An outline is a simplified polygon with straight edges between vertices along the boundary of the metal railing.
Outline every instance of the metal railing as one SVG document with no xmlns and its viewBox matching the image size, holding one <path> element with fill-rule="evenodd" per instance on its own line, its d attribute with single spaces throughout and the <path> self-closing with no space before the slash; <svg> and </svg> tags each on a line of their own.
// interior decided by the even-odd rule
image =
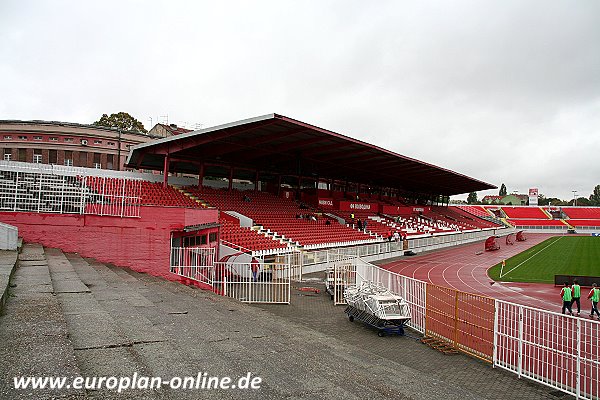
<svg viewBox="0 0 600 400">
<path fill-rule="evenodd" d="M 579 399 L 598 399 L 600 395 L 600 330 L 600 323 L 592 320 L 572 317 L 548 311 L 497 300 L 494 327 L 494 365 L 501 368 L 572 395 Z"/>
<path fill-rule="evenodd" d="M 410 321 L 407 325 L 413 329 L 421 333 L 425 333 L 426 291 L 426 283 L 422 281 L 395 273 L 366 262 L 355 256 L 342 256 L 338 254 L 329 255 L 333 261 L 334 275 L 339 279 L 340 284 L 347 285 L 354 284 L 359 285 L 364 281 L 372 282 L 383 285 L 394 294 L 401 296 L 409 305 L 412 317 Z M 339 300 L 337 304 L 346 304 Z"/>
<path fill-rule="evenodd" d="M 171 253 L 170 272 L 180 276 L 213 286 L 215 274 L 215 255 L 216 249 L 212 247 L 171 247 Z"/>
<path fill-rule="evenodd" d="M 212 247 L 171 247 L 170 272 L 177 275 L 209 286 L 212 291 L 221 295 L 231 297 L 246 303 L 273 303 L 290 304 L 291 278 L 297 271 L 288 264 L 279 262 L 273 263 L 267 263 L 251 262 L 247 263 L 215 262 L 216 249 Z M 282 257 L 286 262 L 290 258 Z"/>
<path fill-rule="evenodd" d="M 403 242 L 390 241 L 338 248 L 302 252 L 302 265 L 305 266 L 323 264 L 329 263 L 328 255 L 333 253 L 351 255 L 363 258 L 401 252 L 407 250 L 430 250 L 478 241 L 493 235 L 504 235 L 516 231 L 513 229 L 500 228 L 485 230 L 433 236 L 421 238 L 408 239 L 406 247 Z"/>
<path fill-rule="evenodd" d="M 22 212 L 103 215 L 125 217 L 139 217 L 140 213 L 141 191 L 141 180 L 136 178 L 87 175 L 75 175 L 74 172 L 93 172 L 93 170 L 82 168 L 73 170 L 68 167 L 61 168 L 57 166 L 1 161 L 0 166 L 0 210 Z"/>
<path fill-rule="evenodd" d="M 213 282 L 213 290 L 218 293 L 238 300 L 242 302 L 250 303 L 290 304 L 291 288 L 290 269 L 288 264 L 276 264 L 228 263 L 217 262 L 215 265 L 215 278 Z"/>
</svg>

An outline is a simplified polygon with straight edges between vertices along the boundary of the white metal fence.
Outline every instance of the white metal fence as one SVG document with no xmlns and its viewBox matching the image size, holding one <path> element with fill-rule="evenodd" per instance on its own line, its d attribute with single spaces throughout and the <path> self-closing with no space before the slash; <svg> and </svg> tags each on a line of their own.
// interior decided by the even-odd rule
<svg viewBox="0 0 600 400">
<path fill-rule="evenodd" d="M 335 254 L 329 255 L 333 261 L 334 275 L 341 285 L 346 285 L 353 284 L 360 285 L 362 281 L 368 281 L 377 283 L 382 285 L 393 293 L 402 297 L 409 305 L 412 317 L 410 321 L 407 325 L 413 329 L 421 333 L 425 333 L 426 301 L 426 283 L 422 281 L 395 273 L 384 269 L 364 261 L 357 257 L 342 256 Z M 335 304 L 343 304 L 341 300 Z"/>
<path fill-rule="evenodd" d="M 233 263 L 225 263 L 217 262 L 215 265 L 215 277 L 213 283 L 213 287 L 216 292 L 225 296 L 231 297 L 246 303 L 256 303 L 289 304 L 291 295 L 291 270 L 288 264 L 283 264 L 275 263 L 271 264 Z"/>
<path fill-rule="evenodd" d="M 600 324 L 596 321 L 572 317 L 548 311 L 496 300 L 494 352 L 494 365 L 509 370 L 521 377 L 525 377 L 573 395 L 579 399 L 598 399 L 600 395 Z"/>
<path fill-rule="evenodd" d="M 82 184 L 82 189 L 91 188 L 90 195 L 85 197 L 84 214 L 104 215 L 126 217 L 139 217 L 141 201 L 142 181 L 138 180 L 119 178 L 87 176 L 80 177 Z"/>
<path fill-rule="evenodd" d="M 322 264 L 326 264 L 330 261 L 328 257 L 332 254 L 343 254 L 366 258 L 373 256 L 379 256 L 387 254 L 396 254 L 405 250 L 415 250 L 417 251 L 437 249 L 481 240 L 492 235 L 505 235 L 509 233 L 513 233 L 515 229 L 500 228 L 477 231 L 465 232 L 420 238 L 409 239 L 406 249 L 402 242 L 382 242 L 362 245 L 331 249 L 327 249 L 312 251 L 306 251 L 302 253 L 302 265 L 305 266 Z"/>
<path fill-rule="evenodd" d="M 45 213 L 88 214 L 128 217 L 139 217 L 141 196 L 141 180 L 127 177 L 119 177 L 84 175 L 73 174 L 76 170 L 67 170 L 54 166 L 38 164 L 14 163 L 3 161 L 0 165 L 0 210 L 9 211 Z M 94 170 L 82 169 L 88 172 Z"/>
<path fill-rule="evenodd" d="M 184 277 L 213 286 L 215 271 L 215 253 L 216 249 L 211 247 L 171 247 L 171 254 L 170 272 L 178 275 Z"/>
<path fill-rule="evenodd" d="M 409 244 L 408 248 L 411 250 L 427 247 L 428 250 L 451 246 L 481 240 L 490 236 L 491 235 L 504 235 L 514 231 L 513 229 L 509 229 L 502 227 L 495 229 L 485 228 L 487 229 L 468 232 L 463 232 L 451 234 L 438 235 L 422 238 L 417 238 L 409 240 Z"/>
<path fill-rule="evenodd" d="M 273 303 L 290 304 L 291 278 L 295 270 L 283 262 L 267 263 L 252 262 L 248 263 L 215 262 L 216 249 L 211 247 L 171 247 L 170 272 L 182 277 L 202 283 L 210 287 L 215 292 L 221 295 L 231 297 L 246 303 Z"/>
</svg>

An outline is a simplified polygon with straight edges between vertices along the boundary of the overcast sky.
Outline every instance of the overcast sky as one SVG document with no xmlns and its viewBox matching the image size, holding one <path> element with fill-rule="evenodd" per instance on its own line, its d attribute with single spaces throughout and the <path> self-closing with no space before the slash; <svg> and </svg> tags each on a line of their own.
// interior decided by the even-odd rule
<svg viewBox="0 0 600 400">
<path fill-rule="evenodd" d="M 543 195 L 571 199 L 573 189 L 587 198 L 600 180 L 600 0 L 487 1 L 243 1 L 50 1 L 0 0 L 0 119 L 45 120 L 91 123 L 105 113 L 126 111 L 149 127 L 158 120 L 206 127 L 274 112 L 327 129 L 500 186 L 504 182 L 510 192 L 526 193 L 529 187 L 538 187 Z M 494 189 L 477 195 L 498 194 Z"/>
</svg>

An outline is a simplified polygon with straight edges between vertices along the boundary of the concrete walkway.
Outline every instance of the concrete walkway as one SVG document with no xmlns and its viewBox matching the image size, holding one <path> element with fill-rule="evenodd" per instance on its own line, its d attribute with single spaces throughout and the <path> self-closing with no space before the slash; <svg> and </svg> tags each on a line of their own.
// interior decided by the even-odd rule
<svg viewBox="0 0 600 400">
<path fill-rule="evenodd" d="M 251 306 L 207 292 L 62 252 L 33 245 L 25 245 L 14 279 L 15 287 L 0 323 L 0 399 L 36 398 L 145 399 L 408 399 L 445 400 L 449 399 L 554 398 L 550 390 L 492 369 L 487 365 L 463 356 L 444 356 L 419 343 L 412 337 L 379 337 L 367 328 L 344 318 L 343 309 L 331 305 L 326 295 L 309 296 L 294 289 L 293 305 L 287 306 Z M 159 376 L 163 378 L 195 376 L 200 372 L 213 376 L 231 376 L 235 380 L 248 374 L 262 379 L 259 390 L 176 390 L 165 387 L 159 390 L 131 390 L 121 394 L 108 390 L 13 390 L 12 377 L 26 375 L 83 377 L 118 376 Z"/>
</svg>

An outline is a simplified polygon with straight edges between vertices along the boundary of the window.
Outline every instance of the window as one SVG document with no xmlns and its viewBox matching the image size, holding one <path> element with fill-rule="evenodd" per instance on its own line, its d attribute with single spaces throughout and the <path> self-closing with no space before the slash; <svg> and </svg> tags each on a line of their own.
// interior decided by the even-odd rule
<svg viewBox="0 0 600 400">
<path fill-rule="evenodd" d="M 52 164 L 56 164 L 57 162 L 57 150 L 49 150 L 49 163 Z"/>
<path fill-rule="evenodd" d="M 71 151 L 65 151 L 64 154 L 64 165 L 68 166 L 72 166 L 73 164 L 73 152 Z"/>
<path fill-rule="evenodd" d="M 67 142 L 73 142 L 73 138 L 65 138 L 64 141 Z"/>
<path fill-rule="evenodd" d="M 58 137 L 50 137 L 49 140 L 52 141 L 58 141 Z"/>
<path fill-rule="evenodd" d="M 21 140 L 27 140 L 27 136 L 24 136 L 22 135 L 18 137 L 20 141 Z"/>
<path fill-rule="evenodd" d="M 12 156 L 12 154 L 10 153 L 5 153 L 4 156 L 4 160 L 6 161 L 10 161 Z"/>
<path fill-rule="evenodd" d="M 42 136 L 35 136 L 34 135 L 33 140 L 36 140 L 41 141 L 42 140 Z"/>
<path fill-rule="evenodd" d="M 33 157 L 33 163 L 42 163 L 42 154 L 34 154 Z"/>
<path fill-rule="evenodd" d="M 102 141 L 100 140 L 94 140 L 94 144 L 102 144 Z"/>
<path fill-rule="evenodd" d="M 209 242 L 215 242 L 217 239 L 217 234 L 216 232 L 212 232 L 210 233 L 209 234 Z"/>
<path fill-rule="evenodd" d="M 114 165 L 113 156 L 112 154 L 108 154 L 107 157 L 107 169 L 114 169 Z"/>
<path fill-rule="evenodd" d="M 84 152 L 80 152 L 79 155 L 79 166 L 86 167 L 88 166 L 88 153 Z"/>
<path fill-rule="evenodd" d="M 115 142 L 108 142 L 106 143 L 110 146 L 115 146 Z"/>
<path fill-rule="evenodd" d="M 101 168 L 101 155 L 98 153 L 93 153 L 93 162 L 94 168 Z"/>
<path fill-rule="evenodd" d="M 19 149 L 18 150 L 18 161 L 23 162 L 27 162 L 27 150 L 23 148 Z"/>
<path fill-rule="evenodd" d="M 9 135 L 5 135 L 4 138 L 6 140 L 11 140 L 12 138 L 13 137 Z"/>
</svg>

